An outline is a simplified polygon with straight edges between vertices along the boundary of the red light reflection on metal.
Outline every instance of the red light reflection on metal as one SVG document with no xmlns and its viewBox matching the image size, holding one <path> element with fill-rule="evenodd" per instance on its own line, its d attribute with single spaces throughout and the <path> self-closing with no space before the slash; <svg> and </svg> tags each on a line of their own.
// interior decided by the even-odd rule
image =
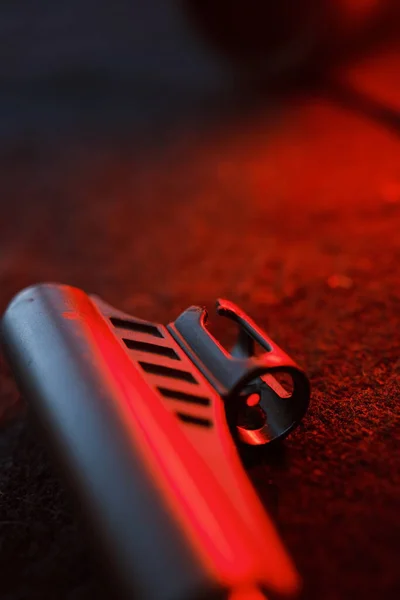
<svg viewBox="0 0 400 600">
<path fill-rule="evenodd" d="M 221 479 L 232 486 L 232 481 L 238 487 L 237 491 L 224 488 L 214 464 L 207 464 L 191 443 L 174 416 L 164 405 L 142 377 L 123 349 L 116 341 L 104 319 L 92 303 L 72 289 L 71 302 L 85 327 L 87 339 L 92 339 L 92 355 L 104 374 L 110 398 L 114 400 L 125 425 L 129 430 L 132 441 L 139 451 L 174 518 L 180 525 L 192 547 L 207 570 L 221 586 L 230 590 L 251 590 L 254 596 L 240 596 L 236 598 L 256 600 L 254 585 L 259 585 L 285 595 L 295 592 L 298 587 L 298 576 L 272 524 L 265 513 L 252 487 L 243 471 L 231 438 L 225 435 L 220 443 L 217 432 L 210 434 L 220 446 L 235 475 L 230 479 L 222 475 Z M 232 502 L 230 491 L 239 501 Z"/>
<path fill-rule="evenodd" d="M 259 394 L 255 393 L 252 393 L 246 400 L 246 402 L 247 406 L 252 407 L 256 406 L 258 405 L 260 401 L 260 397 Z"/>
</svg>

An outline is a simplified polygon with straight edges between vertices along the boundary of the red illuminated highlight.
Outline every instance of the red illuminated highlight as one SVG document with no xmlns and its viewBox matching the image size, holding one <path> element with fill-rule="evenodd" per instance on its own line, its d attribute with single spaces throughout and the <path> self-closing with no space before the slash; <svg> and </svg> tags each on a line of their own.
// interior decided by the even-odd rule
<svg viewBox="0 0 400 600">
<path fill-rule="evenodd" d="M 253 393 L 246 399 L 246 403 L 248 407 L 254 407 L 258 405 L 260 401 L 260 397 L 259 394 L 255 393 Z"/>
<path fill-rule="evenodd" d="M 382 2 L 382 0 L 335 0 L 338 4 L 343 10 L 345 15 L 363 16 L 367 16 L 373 12 Z"/>
<path fill-rule="evenodd" d="M 252 587 L 250 588 L 244 588 L 233 591 L 229 596 L 228 600 L 266 600 L 266 596 L 257 588 Z"/>
<path fill-rule="evenodd" d="M 212 578 L 223 588 L 231 591 L 230 600 L 258 600 L 264 597 L 257 587 L 288 596 L 298 590 L 298 576 L 275 530 L 244 471 L 226 423 L 224 407 L 220 398 L 204 379 L 213 400 L 213 429 L 205 431 L 200 428 L 192 428 L 192 435 L 183 430 L 175 416 L 169 411 L 132 362 L 101 313 L 84 293 L 73 288 L 66 288 L 71 309 L 65 317 L 69 319 L 76 318 L 80 323 L 92 357 L 101 370 L 107 391 L 129 432 L 132 443 L 140 453 L 164 499 L 172 518 L 180 527 L 192 548 Z"/>
</svg>

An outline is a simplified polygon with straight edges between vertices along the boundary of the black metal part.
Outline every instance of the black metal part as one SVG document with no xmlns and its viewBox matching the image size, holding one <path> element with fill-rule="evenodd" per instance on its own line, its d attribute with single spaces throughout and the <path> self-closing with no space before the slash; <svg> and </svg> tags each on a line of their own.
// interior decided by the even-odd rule
<svg viewBox="0 0 400 600">
<path fill-rule="evenodd" d="M 261 403 L 255 412 L 256 422 L 260 423 L 260 407 L 265 413 L 265 422 L 259 429 L 263 433 L 257 442 L 252 434 L 247 443 L 266 443 L 283 438 L 298 425 L 308 408 L 310 392 L 309 381 L 303 370 L 264 333 L 257 326 L 244 312 L 231 302 L 219 299 L 217 303 L 217 313 L 236 322 L 240 328 L 236 344 L 229 353 L 225 350 L 206 328 L 207 310 L 194 306 L 185 311 L 167 328 L 197 367 L 224 399 L 228 422 L 234 435 L 239 422 L 243 420 L 243 411 L 247 410 L 247 420 L 251 419 L 251 409 L 246 409 L 246 400 L 250 393 L 259 393 Z M 273 375 L 285 373 L 291 377 L 293 384 L 293 391 L 289 396 Z M 266 351 L 260 356 L 255 356 L 255 346 L 256 342 Z M 264 375 L 268 375 L 269 384 L 264 380 Z M 249 428 L 253 431 L 258 428 L 253 425 Z"/>
</svg>

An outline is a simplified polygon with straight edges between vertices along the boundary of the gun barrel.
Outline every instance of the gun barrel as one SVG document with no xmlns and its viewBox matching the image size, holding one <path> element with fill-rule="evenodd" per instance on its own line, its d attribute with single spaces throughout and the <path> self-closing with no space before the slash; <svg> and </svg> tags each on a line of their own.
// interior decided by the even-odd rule
<svg viewBox="0 0 400 600">
<path fill-rule="evenodd" d="M 86 519 L 116 580 L 127 597 L 139 597 L 143 600 L 188 600 L 229 598 L 236 590 L 261 588 L 279 595 L 288 595 L 297 589 L 298 577 L 269 520 L 260 521 L 261 535 L 257 536 L 218 480 L 218 475 L 200 456 L 174 416 L 132 362 L 95 303 L 83 291 L 67 286 L 48 284 L 29 288 L 18 295 L 9 306 L 2 321 L 2 336 L 5 349 L 21 389 L 34 408 L 62 465 Z"/>
</svg>

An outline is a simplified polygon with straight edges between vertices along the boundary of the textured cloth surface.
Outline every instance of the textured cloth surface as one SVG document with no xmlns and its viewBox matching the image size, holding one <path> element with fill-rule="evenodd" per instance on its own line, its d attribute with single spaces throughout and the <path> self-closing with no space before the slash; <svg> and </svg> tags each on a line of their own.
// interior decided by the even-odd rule
<svg viewBox="0 0 400 600">
<path fill-rule="evenodd" d="M 399 479 L 400 283 L 398 273 L 400 254 L 400 140 L 395 118 L 378 121 L 383 112 L 348 110 L 328 98 L 314 96 L 230 113 L 195 122 L 182 120 L 181 127 L 163 129 L 151 116 L 138 124 L 128 110 L 130 96 L 112 90 L 94 116 L 89 109 L 96 92 L 72 116 L 78 127 L 67 136 L 66 115 L 46 113 L 47 96 L 24 131 L 9 129 L 1 146 L 0 311 L 19 289 L 37 281 L 59 281 L 78 286 L 137 316 L 167 323 L 191 303 L 212 306 L 218 295 L 236 301 L 310 374 L 313 390 L 311 408 L 300 427 L 279 450 L 251 467 L 250 474 L 304 578 L 304 599 L 349 600 L 356 597 L 388 599 L 399 596 Z M 0 375 L 0 598 L 10 600 L 87 600 L 98 596 L 90 554 L 65 493 L 40 441 L 27 426 L 25 412 L 3 360 Z M 392 74 L 400 72 L 399 54 L 390 53 L 347 72 L 346 77 L 395 111 L 400 108 L 400 87 Z M 214 318 L 215 334 L 225 337 L 222 325 Z M 119 99 L 124 111 L 120 120 L 114 118 Z M 53 118 L 63 126 L 62 135 L 53 129 Z M 84 114 L 92 119 L 85 129 Z"/>
</svg>

